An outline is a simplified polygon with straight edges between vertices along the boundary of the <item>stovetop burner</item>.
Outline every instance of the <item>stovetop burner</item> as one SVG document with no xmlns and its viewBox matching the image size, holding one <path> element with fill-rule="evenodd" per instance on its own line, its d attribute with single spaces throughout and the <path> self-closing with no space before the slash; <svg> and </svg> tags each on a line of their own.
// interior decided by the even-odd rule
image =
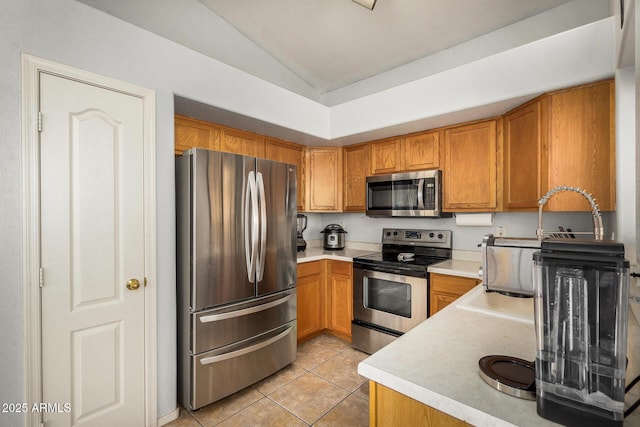
<svg viewBox="0 0 640 427">
<path fill-rule="evenodd" d="M 451 258 L 451 248 L 452 232 L 448 230 L 391 229 L 383 229 L 382 236 L 383 247 L 381 252 L 362 256 L 354 258 L 354 263 L 358 262 L 363 264 L 384 266 L 401 270 L 409 270 L 426 272 L 426 266 Z"/>
</svg>

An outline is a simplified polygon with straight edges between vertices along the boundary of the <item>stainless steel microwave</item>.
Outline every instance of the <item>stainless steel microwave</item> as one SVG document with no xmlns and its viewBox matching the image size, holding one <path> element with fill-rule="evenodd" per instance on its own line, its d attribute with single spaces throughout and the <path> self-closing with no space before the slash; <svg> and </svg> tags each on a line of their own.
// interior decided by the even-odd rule
<svg viewBox="0 0 640 427">
<path fill-rule="evenodd" d="M 421 171 L 366 177 L 366 186 L 367 204 L 366 215 L 372 217 L 438 217 L 451 216 L 451 214 L 441 212 L 441 170 L 425 170 Z"/>
</svg>

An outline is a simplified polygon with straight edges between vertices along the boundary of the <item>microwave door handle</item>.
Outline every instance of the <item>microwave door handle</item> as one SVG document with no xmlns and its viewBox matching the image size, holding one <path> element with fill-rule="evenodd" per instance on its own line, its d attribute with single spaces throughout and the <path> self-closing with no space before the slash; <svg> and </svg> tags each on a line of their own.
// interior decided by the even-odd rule
<svg viewBox="0 0 640 427">
<path fill-rule="evenodd" d="M 420 210 L 424 210 L 424 187 L 425 179 L 419 179 L 418 188 L 418 207 Z"/>
</svg>

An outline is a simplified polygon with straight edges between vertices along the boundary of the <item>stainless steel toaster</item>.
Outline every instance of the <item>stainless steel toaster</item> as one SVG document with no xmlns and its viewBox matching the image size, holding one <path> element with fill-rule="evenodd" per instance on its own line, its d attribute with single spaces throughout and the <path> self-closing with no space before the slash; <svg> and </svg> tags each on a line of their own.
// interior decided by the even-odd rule
<svg viewBox="0 0 640 427">
<path fill-rule="evenodd" d="M 483 237 L 482 248 L 482 265 L 480 273 L 486 291 L 493 291 L 514 296 L 533 296 L 533 254 L 540 250 L 540 241 L 536 238 L 517 238 L 495 237 L 492 233 Z"/>
</svg>

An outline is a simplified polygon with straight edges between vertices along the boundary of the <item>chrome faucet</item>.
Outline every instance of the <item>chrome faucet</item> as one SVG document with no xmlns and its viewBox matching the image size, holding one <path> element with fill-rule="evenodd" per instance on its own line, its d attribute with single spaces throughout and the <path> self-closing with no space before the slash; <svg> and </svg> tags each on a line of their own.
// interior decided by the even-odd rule
<svg viewBox="0 0 640 427">
<path fill-rule="evenodd" d="M 559 193 L 565 191 L 571 191 L 580 194 L 585 197 L 591 206 L 594 228 L 593 234 L 595 240 L 603 240 L 604 232 L 601 215 L 597 204 L 592 196 L 584 190 L 577 187 L 565 186 L 564 185 L 555 187 L 548 191 L 538 202 L 539 207 L 538 222 L 537 236 L 540 241 L 544 238 L 544 234 L 542 226 L 542 216 L 543 208 L 550 198 Z"/>
</svg>

